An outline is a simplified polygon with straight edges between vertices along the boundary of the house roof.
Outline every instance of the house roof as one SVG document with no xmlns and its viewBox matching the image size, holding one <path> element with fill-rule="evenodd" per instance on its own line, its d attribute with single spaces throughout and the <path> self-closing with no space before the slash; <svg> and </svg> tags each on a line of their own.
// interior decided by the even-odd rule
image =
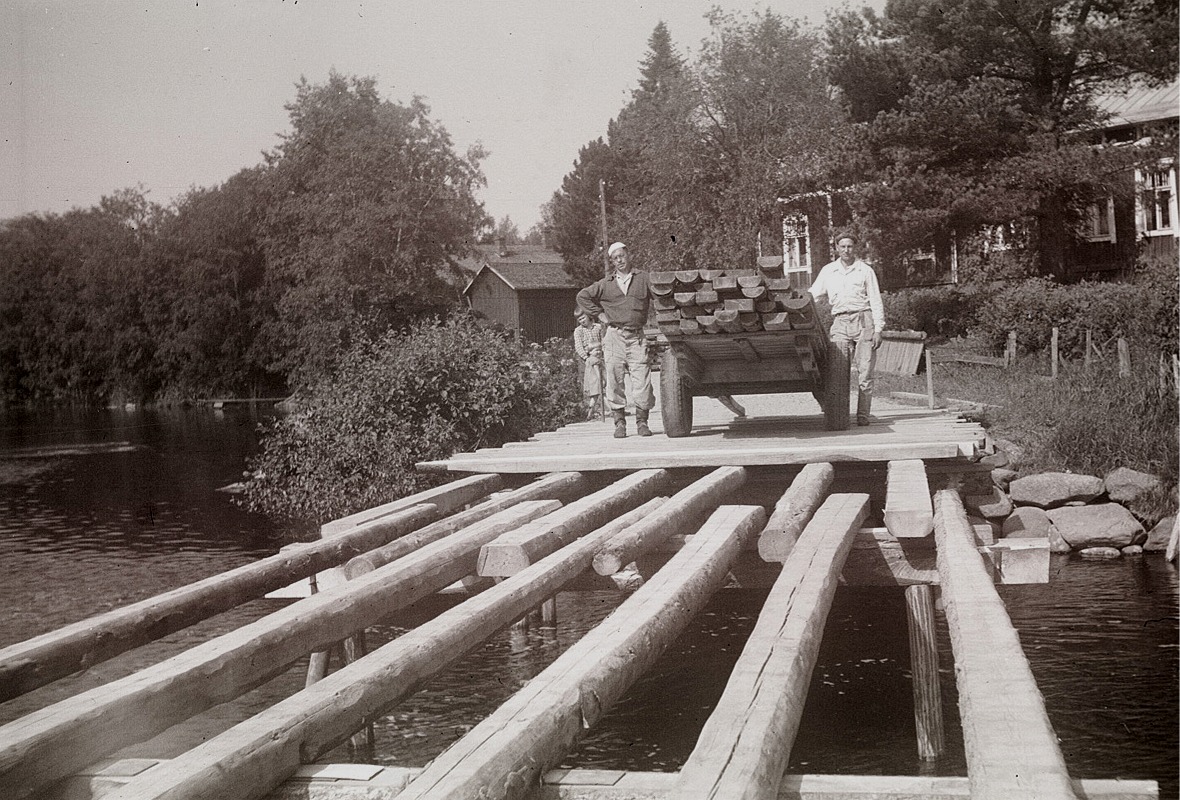
<svg viewBox="0 0 1180 800">
<path fill-rule="evenodd" d="M 480 245 L 481 262 L 463 292 L 467 293 L 481 272 L 487 270 L 496 275 L 515 291 L 550 289 L 576 289 L 581 288 L 564 269 L 564 262 L 560 254 L 546 247 L 537 245 L 509 245 L 506 253 L 501 253 L 495 245 Z"/>
<path fill-rule="evenodd" d="M 1180 117 L 1180 82 L 1174 81 L 1163 86 L 1151 88 L 1137 86 L 1116 95 L 1107 95 L 1097 99 L 1098 108 L 1110 115 L 1104 126 L 1109 128 Z"/>
</svg>

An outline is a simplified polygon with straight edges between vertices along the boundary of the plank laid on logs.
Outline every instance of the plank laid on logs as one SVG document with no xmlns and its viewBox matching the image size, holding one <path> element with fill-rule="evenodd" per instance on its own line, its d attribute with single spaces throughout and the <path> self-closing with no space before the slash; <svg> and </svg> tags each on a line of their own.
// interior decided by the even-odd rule
<svg viewBox="0 0 1180 800">
<path fill-rule="evenodd" d="M 780 785 L 779 800 L 863 800 L 902 797 L 912 800 L 967 800 L 970 792 L 966 777 L 803 774 L 785 774 Z M 422 772 L 422 768 L 329 763 L 300 766 L 292 778 L 270 795 L 275 798 L 312 797 L 327 800 L 373 800 L 374 792 L 397 793 Z M 553 769 L 542 775 L 536 796 L 554 800 L 671 800 L 677 773 L 590 769 Z M 161 759 L 122 759 L 112 764 L 104 762 L 100 768 L 88 767 L 63 785 L 65 796 L 102 795 L 128 783 L 146 769 L 165 762 Z M 1090 800 L 1159 800 L 1157 780 L 1110 779 L 1074 779 L 1075 792 Z"/>
<path fill-rule="evenodd" d="M 675 796 L 689 800 L 693 798 L 736 800 L 775 800 L 798 728 L 826 620 L 845 558 L 868 509 L 868 494 L 839 494 L 829 496 L 808 524 L 782 568 L 713 713 L 706 722 L 695 746 L 679 773 Z"/>
<path fill-rule="evenodd" d="M 296 771 L 302 761 L 313 760 L 345 739 L 366 720 L 380 715 L 423 681 L 478 646 L 500 628 L 547 599 L 588 568 L 591 555 L 605 541 L 605 534 L 594 532 L 394 640 L 349 667 L 262 712 L 136 780 L 114 796 L 127 800 L 209 798 L 236 800 L 263 795 Z M 695 555 L 687 552 L 682 562 L 689 566 L 664 582 L 640 589 L 628 602 L 640 594 L 663 600 L 662 586 L 685 587 L 667 601 L 675 606 L 656 615 L 674 636 L 717 586 L 724 582 L 726 557 L 740 548 L 745 529 L 739 527 L 718 543 L 719 535 L 702 540 Z M 619 681 L 628 673 L 617 658 L 608 662 L 608 674 Z M 596 709 L 589 702 L 578 709 L 593 718 Z M 650 626 L 636 627 L 643 636 Z"/>
<path fill-rule="evenodd" d="M 889 461 L 888 465 L 884 519 L 886 526 L 894 536 L 918 538 L 930 535 L 933 530 L 933 510 L 930 490 L 923 461 L 910 459 Z"/>
<path fill-rule="evenodd" d="M 0 700 L 7 700 L 139 646 L 342 563 L 357 554 L 404 535 L 441 516 L 437 504 L 426 503 L 389 514 L 330 539 L 283 548 L 278 554 L 91 618 L 4 648 L 0 653 Z"/>
<path fill-rule="evenodd" d="M 615 536 L 593 559 L 594 570 L 601 575 L 615 574 L 639 555 L 656 546 L 661 541 L 676 532 L 678 526 L 718 505 L 726 495 L 740 487 L 746 481 L 747 471 L 741 467 L 720 467 L 676 493 L 669 502 L 647 520 L 631 527 Z"/>
<path fill-rule="evenodd" d="M 836 473 L 831 463 L 815 463 L 804 466 L 778 501 L 765 528 L 758 537 L 758 552 L 762 559 L 769 562 L 783 562 L 789 554 L 800 534 L 828 494 Z"/>
<path fill-rule="evenodd" d="M 723 584 L 731 562 L 765 519 L 765 512 L 758 506 L 724 506 L 715 511 L 691 542 L 663 570 L 625 601 L 611 616 L 587 634 L 508 701 L 426 767 L 398 797 L 408 800 L 431 798 L 517 798 L 534 785 L 547 768 L 560 762 L 581 736 L 596 723 L 680 633 L 692 617 Z"/>
<path fill-rule="evenodd" d="M 476 573 L 486 577 L 504 577 L 516 574 L 541 557 L 585 534 L 604 525 L 611 519 L 648 501 L 668 482 L 669 474 L 666 470 L 643 470 L 630 474 L 595 493 L 567 505 L 560 511 L 549 515 L 543 519 L 505 533 L 481 548 Z"/>
<path fill-rule="evenodd" d="M 727 269 L 725 272 L 726 275 L 736 278 L 749 278 L 759 274 L 756 269 L 742 268 L 738 268 L 736 269 Z"/>
<path fill-rule="evenodd" d="M 522 502 L 549 499 L 567 500 L 588 488 L 589 481 L 579 473 L 555 472 L 497 497 L 489 498 L 483 502 L 431 524 L 409 535 L 355 557 L 343 566 L 345 578 L 352 579 L 401 558 L 422 547 Z"/>
<path fill-rule="evenodd" d="M 699 305 L 710 305 L 720 303 L 718 293 L 714 290 L 698 290 L 695 294 L 695 303 Z"/>
<path fill-rule="evenodd" d="M 1057 738 L 1018 636 L 975 547 L 972 530 L 957 492 L 948 489 L 938 491 L 935 497 L 935 534 L 938 567 L 954 659 L 971 797 L 980 800 L 1077 800 Z"/>
<path fill-rule="evenodd" d="M 682 318 L 695 318 L 704 313 L 704 309 L 694 304 L 695 305 L 684 306 L 679 309 Z"/>
<path fill-rule="evenodd" d="M 325 649 L 343 636 L 377 623 L 380 619 L 474 572 L 479 549 L 509 527 L 519 526 L 561 505 L 556 500 L 520 503 L 338 588 L 300 600 L 245 626 L 126 677 L 66 699 L 0 727 L 0 796 L 14 800 L 36 793 L 49 784 L 122 747 L 145 740 L 174 724 L 240 695 L 280 673 L 310 651 Z"/>
<path fill-rule="evenodd" d="M 676 310 L 657 310 L 655 315 L 657 324 L 668 323 L 675 323 L 678 325 L 681 315 L 678 309 Z"/>
<path fill-rule="evenodd" d="M 712 281 L 714 290 L 719 292 L 728 291 L 734 291 L 738 289 L 738 282 L 736 277 L 726 276 L 717 276 Z"/>
<path fill-rule="evenodd" d="M 780 292 L 793 293 L 794 289 L 789 278 L 770 278 L 766 282 L 768 290 L 774 292 Z"/>
<path fill-rule="evenodd" d="M 679 326 L 679 332 L 683 335 L 696 335 L 702 333 L 702 330 L 700 325 L 695 318 L 691 319 L 681 319 Z"/>
</svg>

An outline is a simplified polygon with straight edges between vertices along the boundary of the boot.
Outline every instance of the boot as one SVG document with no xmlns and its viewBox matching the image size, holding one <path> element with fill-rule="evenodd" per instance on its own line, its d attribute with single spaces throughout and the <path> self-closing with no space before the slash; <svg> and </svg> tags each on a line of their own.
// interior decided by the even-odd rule
<svg viewBox="0 0 1180 800">
<path fill-rule="evenodd" d="M 856 417 L 857 426 L 866 426 L 870 425 L 870 415 L 872 399 L 872 394 L 861 390 L 858 394 Z"/>
<path fill-rule="evenodd" d="M 627 434 L 626 430 L 625 409 L 612 409 L 612 414 L 614 421 L 614 438 L 626 438 Z"/>
<path fill-rule="evenodd" d="M 652 436 L 652 433 L 648 425 L 649 410 L 645 409 L 640 409 L 636 408 L 636 427 L 638 435 L 642 437 Z"/>
</svg>

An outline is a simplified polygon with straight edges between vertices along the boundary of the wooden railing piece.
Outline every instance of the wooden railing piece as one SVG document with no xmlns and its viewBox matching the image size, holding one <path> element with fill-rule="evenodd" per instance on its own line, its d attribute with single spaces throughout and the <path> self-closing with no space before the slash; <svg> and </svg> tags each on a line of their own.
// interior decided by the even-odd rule
<svg viewBox="0 0 1180 800">
<path fill-rule="evenodd" d="M 957 492 L 941 489 L 935 497 L 937 560 L 954 658 L 969 781 L 973 800 L 1077 800 L 1057 739 L 1016 632 L 977 551 L 972 530 Z"/>
<path fill-rule="evenodd" d="M 600 575 L 613 575 L 637 557 L 676 532 L 680 526 L 720 505 L 726 495 L 738 489 L 746 480 L 747 472 L 743 467 L 719 467 L 678 492 L 655 515 L 619 533 L 603 547 L 593 560 L 594 569 Z"/>
<path fill-rule="evenodd" d="M 367 720 L 377 717 L 427 679 L 485 641 L 496 631 L 551 596 L 588 567 L 593 554 L 613 531 L 608 527 L 585 536 L 482 593 L 454 607 L 301 692 L 277 704 L 172 761 L 163 769 L 132 783 L 105 800 L 212 798 L 231 800 L 261 796 L 293 773 L 302 763 L 312 761 L 348 737 Z"/>
<path fill-rule="evenodd" d="M 835 494 L 823 503 L 803 532 L 783 566 L 722 695 L 681 771 L 674 795 L 678 798 L 720 800 L 772 800 L 776 798 L 803 710 L 826 619 L 842 567 L 856 533 L 868 512 L 868 494 Z"/>
<path fill-rule="evenodd" d="M 477 574 L 487 577 L 504 577 L 515 574 L 540 558 L 558 549 L 582 535 L 603 525 L 621 512 L 631 509 L 649 499 L 668 483 L 669 473 L 665 470 L 643 470 L 628 475 L 601 491 L 567 505 L 559 512 L 548 516 L 544 519 L 505 533 L 481 549 L 477 567 Z"/>
<path fill-rule="evenodd" d="M 697 534 L 669 563 L 667 567 L 624 602 L 612 615 L 590 632 L 480 724 L 438 757 L 398 796 L 404 800 L 520 798 L 536 784 L 547 767 L 559 762 L 579 739 L 657 658 L 715 591 L 723 585 L 731 561 L 765 521 L 765 512 L 758 506 L 724 506 L 716 510 Z"/>
<path fill-rule="evenodd" d="M 357 556 L 344 565 L 343 570 L 345 577 L 352 579 L 401 558 L 426 544 L 435 541 L 521 502 L 552 498 L 566 502 L 572 497 L 587 490 L 590 481 L 581 473 L 558 472 L 546 475 L 533 482 L 497 497 L 489 498 L 483 502 L 423 528 L 415 533 Z"/>
<path fill-rule="evenodd" d="M 21 642 L 0 650 L 0 701 L 7 700 L 77 671 L 89 667 L 314 574 L 340 564 L 358 554 L 406 534 L 440 516 L 443 512 L 437 504 L 414 505 L 330 539 L 283 548 L 279 553 L 205 579 Z"/>
<path fill-rule="evenodd" d="M 557 500 L 523 502 L 356 580 L 296 602 L 254 622 L 131 675 L 67 699 L 0 727 L 0 797 L 16 800 L 124 746 L 146 740 L 157 733 L 208 708 L 234 698 L 278 674 L 310 651 L 320 650 L 354 632 L 374 624 L 387 615 L 472 573 L 480 547 L 509 528 L 522 525 L 560 506 Z"/>
<path fill-rule="evenodd" d="M 785 560 L 805 526 L 828 494 L 834 478 L 834 467 L 826 462 L 805 465 L 776 504 L 765 529 L 758 538 L 758 552 L 764 561 L 781 563 Z"/>
<path fill-rule="evenodd" d="M 892 460 L 888 462 L 884 519 L 886 526 L 893 535 L 899 538 L 920 538 L 929 536 L 933 529 L 933 513 L 930 490 L 923 461 L 918 459 Z"/>
</svg>

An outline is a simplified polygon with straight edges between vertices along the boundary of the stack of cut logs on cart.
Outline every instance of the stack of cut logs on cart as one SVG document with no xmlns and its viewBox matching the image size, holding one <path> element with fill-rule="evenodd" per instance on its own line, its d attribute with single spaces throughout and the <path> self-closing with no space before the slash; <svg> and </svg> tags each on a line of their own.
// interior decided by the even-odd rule
<svg viewBox="0 0 1180 800">
<path fill-rule="evenodd" d="M 670 336 L 808 329 L 816 327 L 810 296 L 791 287 L 789 278 L 773 277 L 757 269 L 702 269 L 692 270 L 652 272 L 648 278 L 658 327 L 661 333 Z"/>
</svg>

